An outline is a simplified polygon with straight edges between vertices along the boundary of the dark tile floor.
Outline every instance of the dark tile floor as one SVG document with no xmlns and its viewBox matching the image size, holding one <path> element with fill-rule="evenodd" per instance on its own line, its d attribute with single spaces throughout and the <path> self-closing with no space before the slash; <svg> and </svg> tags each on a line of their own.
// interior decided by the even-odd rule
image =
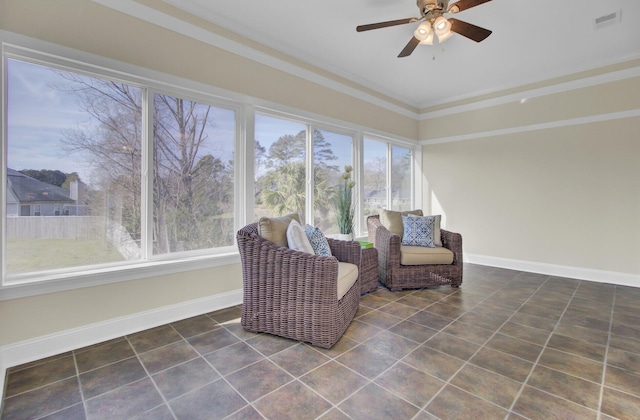
<svg viewBox="0 0 640 420">
<path fill-rule="evenodd" d="M 244 332 L 239 324 L 239 306 L 181 321 L 8 370 L 1 419 L 45 418 L 50 419 L 216 419 L 302 419 L 306 418 L 403 419 L 524 419 L 586 419 L 636 418 L 640 417 L 640 289 L 471 265 L 467 265 L 461 289 L 441 288 L 394 292 L 382 289 L 362 297 L 360 309 L 344 336 L 330 351 L 274 336 Z"/>
</svg>

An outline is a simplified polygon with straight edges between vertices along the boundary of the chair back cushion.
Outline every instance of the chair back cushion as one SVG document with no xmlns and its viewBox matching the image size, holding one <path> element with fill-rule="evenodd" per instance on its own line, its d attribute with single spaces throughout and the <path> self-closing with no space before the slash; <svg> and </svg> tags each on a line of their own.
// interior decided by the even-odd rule
<svg viewBox="0 0 640 420">
<path fill-rule="evenodd" d="M 294 219 L 290 223 L 286 233 L 289 248 L 294 250 L 303 252 L 311 254 L 314 254 L 314 249 L 308 239 L 304 229 L 299 222 Z"/>
<path fill-rule="evenodd" d="M 287 230 L 291 220 L 295 220 L 300 223 L 299 215 L 292 213 L 287 215 L 279 217 L 263 217 L 258 220 L 258 232 L 261 237 L 275 243 L 280 246 L 288 247 L 287 234 Z"/>
<path fill-rule="evenodd" d="M 382 209 L 380 213 L 380 221 L 383 226 L 389 231 L 402 237 L 404 230 L 402 218 L 403 215 L 414 214 L 412 215 L 423 216 L 422 210 L 418 209 L 410 211 L 405 211 L 401 212 Z"/>
</svg>

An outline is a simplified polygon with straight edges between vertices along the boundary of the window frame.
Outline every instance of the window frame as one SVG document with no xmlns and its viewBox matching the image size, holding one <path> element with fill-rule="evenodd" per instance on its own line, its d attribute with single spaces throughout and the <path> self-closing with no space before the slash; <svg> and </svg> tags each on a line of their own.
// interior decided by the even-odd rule
<svg viewBox="0 0 640 420">
<path fill-rule="evenodd" d="M 6 220 L 7 216 L 6 191 L 6 152 L 7 130 L 6 59 L 11 58 L 91 76 L 109 79 L 143 88 L 143 102 L 151 102 L 154 94 L 165 94 L 233 110 L 236 117 L 236 128 L 234 150 L 234 226 L 236 230 L 253 220 L 255 113 L 302 123 L 307 126 L 307 148 L 311 144 L 315 128 L 352 137 L 352 163 L 359 196 L 356 206 L 356 234 L 358 238 L 366 237 L 366 221 L 362 215 L 363 161 L 362 147 L 364 137 L 412 149 L 412 204 L 419 196 L 419 166 L 420 146 L 417 141 L 388 135 L 356 124 L 274 103 L 191 80 L 47 42 L 0 30 L 2 81 L 0 92 L 2 99 L 1 155 L 3 162 L 0 181 L 2 185 L 0 237 L 0 255 L 5 262 Z M 191 251 L 153 256 L 145 254 L 141 261 L 115 266 L 95 266 L 52 273 L 30 275 L 7 282 L 4 262 L 0 280 L 0 301 L 41 294 L 159 276 L 239 263 L 239 255 L 235 244 L 224 249 Z M 142 209 L 147 216 L 145 225 L 141 227 L 147 241 L 153 224 L 151 203 L 153 190 L 149 184 L 149 168 L 153 168 L 152 146 L 152 106 L 147 106 L 143 118 L 142 196 L 146 205 Z M 313 219 L 313 200 L 306 200 L 306 217 Z M 313 193 L 313 185 L 307 181 L 307 194 Z M 307 153 L 307 159 L 313 161 L 313 154 Z M 307 173 L 312 172 L 312 165 L 307 165 Z"/>
<path fill-rule="evenodd" d="M 0 237 L 1 254 L 3 263 L 0 284 L 0 301 L 34 295 L 151 277 L 225 265 L 239 262 L 235 241 L 231 246 L 173 253 L 162 255 L 150 255 L 149 234 L 152 230 L 152 208 L 149 204 L 153 190 L 148 172 L 152 165 L 152 150 L 153 104 L 152 99 L 154 94 L 165 94 L 235 111 L 234 160 L 241 143 L 240 137 L 244 131 L 244 108 L 241 103 L 221 96 L 218 89 L 107 59 L 35 40 L 2 31 L 0 37 L 2 44 L 2 84 L 0 91 L 2 98 L 2 136 L 1 153 L 3 158 L 1 180 L 2 185 Z M 6 194 L 7 114 L 7 63 L 9 59 L 16 60 L 88 76 L 111 80 L 140 88 L 143 92 L 142 141 L 142 187 L 141 191 L 142 209 L 146 217 L 141 230 L 146 243 L 141 248 L 142 257 L 138 261 L 77 267 L 8 276 L 6 271 Z M 245 179 L 238 164 L 234 166 L 234 229 L 239 228 L 244 221 L 237 198 Z"/>
</svg>

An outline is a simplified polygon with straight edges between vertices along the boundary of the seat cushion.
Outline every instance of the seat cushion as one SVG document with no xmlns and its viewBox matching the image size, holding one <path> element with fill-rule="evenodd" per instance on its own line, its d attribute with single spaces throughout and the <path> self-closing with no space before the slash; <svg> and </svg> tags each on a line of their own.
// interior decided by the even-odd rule
<svg viewBox="0 0 640 420">
<path fill-rule="evenodd" d="M 342 299 L 344 296 L 354 284 L 358 278 L 358 269 L 357 265 L 349 263 L 343 262 L 339 262 L 338 269 L 337 292 L 338 300 Z"/>
<path fill-rule="evenodd" d="M 286 233 L 291 220 L 295 220 L 300 222 L 299 215 L 292 213 L 287 215 L 279 217 L 263 217 L 259 219 L 258 226 L 258 231 L 260 236 L 278 245 L 287 247 L 288 243 Z"/>
<path fill-rule="evenodd" d="M 414 265 L 437 264 L 453 264 L 454 255 L 452 251 L 443 247 L 437 247 L 433 248 L 418 246 L 407 246 L 401 245 L 400 254 L 401 252 L 400 265 Z"/>
<path fill-rule="evenodd" d="M 419 216 L 423 216 L 422 210 L 417 210 L 407 211 L 401 212 L 382 209 L 380 212 L 379 219 L 382 225 L 389 231 L 402 237 L 404 230 L 402 218 L 403 214 L 405 216 L 411 214 Z"/>
</svg>

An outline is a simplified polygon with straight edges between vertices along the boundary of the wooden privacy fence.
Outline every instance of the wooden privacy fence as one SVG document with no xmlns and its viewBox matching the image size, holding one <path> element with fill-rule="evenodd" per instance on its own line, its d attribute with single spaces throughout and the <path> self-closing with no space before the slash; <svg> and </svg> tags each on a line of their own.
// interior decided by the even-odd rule
<svg viewBox="0 0 640 420">
<path fill-rule="evenodd" d="M 6 224 L 7 238 L 27 238 L 36 239 L 40 238 L 55 239 L 80 239 L 85 238 L 89 239 L 104 238 L 107 230 L 107 225 L 108 221 L 103 217 L 91 216 L 28 216 L 26 217 L 7 217 Z"/>
</svg>

